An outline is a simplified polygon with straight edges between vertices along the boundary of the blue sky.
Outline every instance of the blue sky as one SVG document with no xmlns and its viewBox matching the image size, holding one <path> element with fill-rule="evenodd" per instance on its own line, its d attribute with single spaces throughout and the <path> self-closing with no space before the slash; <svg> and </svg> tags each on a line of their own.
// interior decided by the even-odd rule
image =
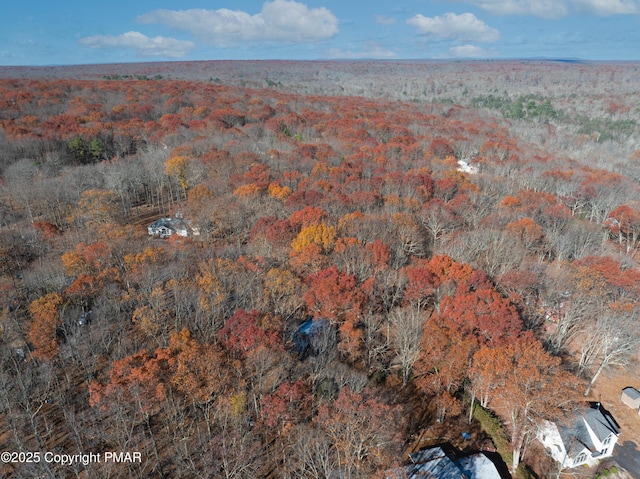
<svg viewBox="0 0 640 479">
<path fill-rule="evenodd" d="M 5 3 L 0 12 L 0 65 L 54 65 L 179 60 L 258 59 L 364 59 L 523 58 L 579 58 L 591 60 L 640 60 L 640 0 L 365 0 L 242 0 L 110 0 L 106 2 L 89 2 L 85 0 L 19 0 Z"/>
</svg>

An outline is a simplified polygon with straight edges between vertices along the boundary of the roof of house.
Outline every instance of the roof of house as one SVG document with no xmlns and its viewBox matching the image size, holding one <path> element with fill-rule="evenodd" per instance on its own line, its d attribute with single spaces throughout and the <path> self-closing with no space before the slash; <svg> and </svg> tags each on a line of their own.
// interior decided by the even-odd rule
<svg viewBox="0 0 640 479">
<path fill-rule="evenodd" d="M 459 479 L 463 476 L 460 468 L 444 451 L 441 447 L 436 447 L 427 449 L 411 454 L 410 457 L 414 464 L 404 467 L 408 478 L 426 478 L 449 479 Z"/>
<path fill-rule="evenodd" d="M 631 399 L 634 400 L 640 399 L 640 391 L 633 387 L 627 387 L 622 390 L 622 393 Z"/>
<path fill-rule="evenodd" d="M 495 464 L 483 453 L 478 453 L 460 459 L 457 461 L 463 473 L 465 473 L 469 478 L 488 479 L 501 479 L 501 476 Z"/>
<path fill-rule="evenodd" d="M 298 334 L 302 334 L 311 335 L 328 325 L 328 320 L 322 318 L 316 319 L 311 318 L 302 323 L 299 327 L 297 331 Z"/>
<path fill-rule="evenodd" d="M 617 436 L 621 430 L 613 417 L 608 411 L 604 409 L 600 403 L 590 403 L 590 407 L 577 413 L 572 420 L 558 427 L 559 432 L 569 456 L 573 456 L 575 454 L 586 448 L 593 452 L 597 449 L 588 430 L 589 427 L 601 443 L 613 432 Z"/>
<path fill-rule="evenodd" d="M 387 473 L 387 478 L 404 477 L 410 479 L 500 479 L 507 476 L 502 476 L 494 462 L 482 452 L 462 457 L 457 456 L 461 454 L 449 444 L 447 449 L 446 444 L 421 450 L 410 454 L 410 458 L 413 464 L 400 469 L 396 469 Z"/>
<path fill-rule="evenodd" d="M 620 427 L 610 413 L 602 407 L 600 403 L 593 403 L 591 408 L 584 413 L 584 418 L 598 438 L 602 441 L 612 433 L 619 435 L 620 431 Z"/>
<path fill-rule="evenodd" d="M 328 328 L 330 324 L 329 321 L 323 318 L 312 318 L 302 323 L 293 335 L 293 340 L 298 353 L 302 357 L 306 357 L 307 354 L 313 354 L 315 350 L 314 349 L 320 345 L 315 341 L 320 340 L 322 343 L 322 339 L 329 330 Z"/>
<path fill-rule="evenodd" d="M 148 226 L 148 231 L 150 235 L 160 235 L 177 234 L 181 236 L 187 236 L 192 235 L 196 236 L 200 234 L 199 229 L 191 224 L 190 220 L 180 217 L 172 218 L 168 218 L 161 218 L 155 221 Z"/>
<path fill-rule="evenodd" d="M 183 220 L 178 218 L 160 218 L 149 225 L 149 228 L 157 228 L 166 227 L 175 231 L 179 229 L 186 229 L 187 227 Z"/>
</svg>

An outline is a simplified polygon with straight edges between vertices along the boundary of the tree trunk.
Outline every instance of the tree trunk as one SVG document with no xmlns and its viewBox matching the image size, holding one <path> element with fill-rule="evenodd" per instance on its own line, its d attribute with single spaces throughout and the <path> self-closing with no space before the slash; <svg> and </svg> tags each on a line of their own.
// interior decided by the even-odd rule
<svg viewBox="0 0 640 479">
<path fill-rule="evenodd" d="M 589 395 L 591 389 L 598 377 L 607 365 L 607 361 L 603 360 L 600 365 L 598 369 L 590 381 L 584 394 L 585 397 Z"/>
<path fill-rule="evenodd" d="M 471 424 L 473 417 L 474 408 L 475 402 L 475 394 L 473 391 L 471 394 L 471 401 L 469 411 L 468 424 Z"/>
</svg>

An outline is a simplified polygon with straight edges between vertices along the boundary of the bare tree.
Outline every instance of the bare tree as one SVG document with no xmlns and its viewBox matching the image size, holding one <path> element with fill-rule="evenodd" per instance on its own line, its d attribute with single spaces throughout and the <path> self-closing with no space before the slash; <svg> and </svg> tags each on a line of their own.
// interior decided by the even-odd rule
<svg viewBox="0 0 640 479">
<path fill-rule="evenodd" d="M 388 351 L 389 347 L 389 343 L 388 332 L 390 324 L 388 319 L 379 314 L 368 313 L 363 316 L 362 320 L 365 327 L 363 337 L 364 348 L 366 352 L 365 359 L 366 364 L 369 368 L 381 362 Z"/>
<path fill-rule="evenodd" d="M 10 166 L 6 168 L 3 174 L 6 185 L 6 189 L 14 209 L 18 207 L 22 208 L 32 223 L 35 215 L 34 208 L 34 199 L 32 191 L 32 186 L 33 178 L 38 174 L 38 170 L 34 161 L 29 159 L 23 159 L 14 163 Z"/>
<path fill-rule="evenodd" d="M 311 430 L 309 429 L 298 433 L 296 438 L 294 454 L 296 461 L 297 470 L 300 474 L 300 477 L 307 477 L 315 479 L 329 479 L 338 466 L 334 451 L 328 438 L 320 431 L 316 429 Z"/>
<path fill-rule="evenodd" d="M 584 395 L 588 396 L 599 375 L 604 371 L 613 366 L 626 366 L 634 355 L 638 352 L 640 345 L 640 332 L 637 327 L 638 309 L 631 311 L 606 311 L 598 318 L 594 327 L 589 330 L 581 352 L 579 367 L 580 372 L 584 373 L 588 370 L 592 371 L 591 378 Z"/>
<path fill-rule="evenodd" d="M 425 313 L 416 308 L 410 308 L 397 309 L 392 312 L 390 320 L 390 341 L 392 349 L 395 351 L 396 359 L 400 364 L 402 375 L 403 385 L 407 384 L 414 364 L 418 359 L 420 351 L 420 346 L 423 334 L 426 317 Z"/>
<path fill-rule="evenodd" d="M 582 295 L 578 295 L 572 298 L 566 298 L 559 306 L 559 311 L 555 319 L 555 328 L 551 330 L 547 339 L 546 344 L 549 351 L 555 355 L 559 354 L 572 339 L 587 327 L 587 323 L 590 324 L 594 318 L 595 306 L 589 298 Z"/>
<path fill-rule="evenodd" d="M 312 390 L 315 391 L 321 381 L 325 379 L 328 375 L 328 368 L 338 356 L 337 345 L 337 333 L 335 327 L 328 325 L 318 329 L 311 339 L 311 347 L 314 353 L 309 360 L 311 371 Z"/>
<path fill-rule="evenodd" d="M 440 200 L 431 200 L 423 209 L 418 218 L 422 226 L 429 233 L 433 252 L 437 251 L 438 241 L 443 236 L 452 231 L 457 227 L 459 222 L 449 207 L 445 203 Z"/>
</svg>

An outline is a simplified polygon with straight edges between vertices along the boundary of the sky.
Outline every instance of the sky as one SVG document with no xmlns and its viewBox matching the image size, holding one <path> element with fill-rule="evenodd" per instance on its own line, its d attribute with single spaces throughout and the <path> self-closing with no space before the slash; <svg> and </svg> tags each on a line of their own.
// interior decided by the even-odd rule
<svg viewBox="0 0 640 479">
<path fill-rule="evenodd" d="M 273 59 L 296 60 L 381 59 L 385 60 L 483 58 L 499 59 L 530 58 L 601 60 L 640 60 L 640 0 L 266 0 L 112 0 L 101 2 L 82 0 L 15 0 L 0 7 L 0 65 L 66 65 L 158 61 Z"/>
</svg>

